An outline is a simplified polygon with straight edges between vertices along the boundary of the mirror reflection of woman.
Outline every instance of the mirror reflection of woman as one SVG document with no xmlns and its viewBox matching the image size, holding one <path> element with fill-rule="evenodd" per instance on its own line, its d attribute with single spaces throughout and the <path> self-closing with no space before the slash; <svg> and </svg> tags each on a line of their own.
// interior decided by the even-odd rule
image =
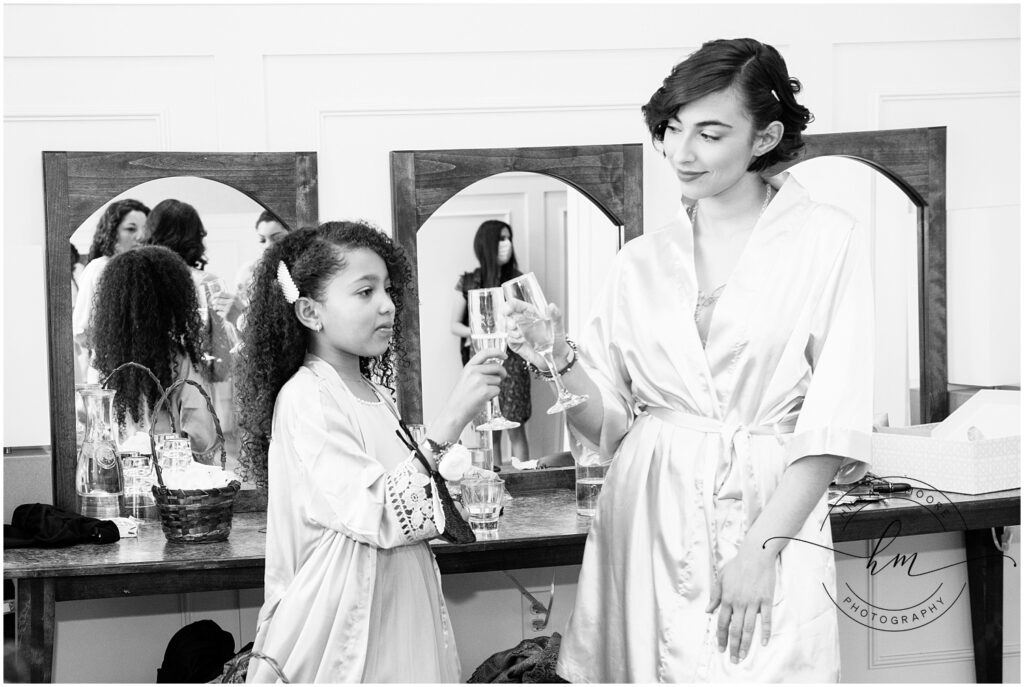
<svg viewBox="0 0 1024 687">
<path fill-rule="evenodd" d="M 78 288 L 72 315 L 73 336 L 76 347 L 76 381 L 98 382 L 95 370 L 89 370 L 90 345 L 89 340 L 89 324 L 93 307 L 95 290 L 101 274 L 111 258 L 138 245 L 150 210 L 145 204 L 133 199 L 122 199 L 109 204 L 101 215 L 96 227 L 88 256 L 88 262 L 77 281 Z"/>
<path fill-rule="evenodd" d="M 233 300 L 232 295 L 227 291 L 224 280 L 204 269 L 208 263 L 204 240 L 207 233 L 198 212 L 191 204 L 168 198 L 155 206 L 147 219 L 144 235 L 144 242 L 153 245 L 161 245 L 172 249 L 184 259 L 200 292 L 201 305 L 207 305 L 225 318 Z"/>
<path fill-rule="evenodd" d="M 557 321 L 554 354 L 566 388 L 591 400 L 566 412 L 570 429 L 610 465 L 586 545 L 574 609 L 561 645 L 557 673 L 571 682 L 837 682 L 840 668 L 834 561 L 826 495 L 830 481 L 853 482 L 865 473 L 870 456 L 873 386 L 873 324 L 870 263 L 865 233 L 845 211 L 813 201 L 792 176 L 764 177 L 767 169 L 798 154 L 811 113 L 794 99 L 800 88 L 775 49 L 751 39 L 711 41 L 674 68 L 642 110 L 653 141 L 677 176 L 683 201 L 676 221 L 628 243 L 618 254 L 583 332 L 576 360 Z M 513 328 L 508 344 L 537 366 L 544 362 Z"/>
<path fill-rule="evenodd" d="M 199 214 L 191 204 L 174 199 L 167 199 L 154 206 L 146 222 L 144 240 L 145 244 L 165 246 L 178 253 L 188 266 L 196 291 L 199 315 L 203 329 L 204 348 L 201 354 L 201 371 L 207 380 L 213 384 L 211 395 L 229 445 L 227 450 L 232 457 L 238 455 L 231 377 L 235 352 L 239 339 L 235 328 L 227 318 L 234 300 L 223 279 L 205 269 L 208 262 L 204 240 L 207 234 Z"/>
<path fill-rule="evenodd" d="M 110 259 L 98 285 L 96 305 L 91 322 L 95 352 L 95 364 L 103 379 L 124 362 L 136 362 L 150 368 L 165 389 L 179 379 L 190 379 L 210 389 L 200 370 L 202 327 L 195 288 L 188 266 L 172 250 L 158 246 L 141 246 Z M 187 384 L 175 392 L 158 415 L 153 414 L 159 395 L 156 385 L 143 371 L 131 367 L 118 371 L 106 385 L 115 390 L 114 404 L 122 445 L 138 432 L 147 433 L 154 422 L 157 432 L 171 432 L 169 409 L 180 420 L 180 429 L 189 438 L 196 460 L 213 465 L 219 457 L 213 420 L 199 391 Z M 138 444 L 148 450 L 148 441 Z"/>
<path fill-rule="evenodd" d="M 235 291 L 235 301 L 229 315 L 229 320 L 236 324 L 237 329 L 241 331 L 244 327 L 245 313 L 249 306 L 250 300 L 250 289 L 255 268 L 260 259 L 258 258 L 242 265 L 237 272 L 234 279 Z M 257 218 L 255 224 L 255 233 L 259 244 L 264 251 L 284 238 L 290 232 L 290 228 L 275 214 L 268 210 L 264 210 Z"/>
<path fill-rule="evenodd" d="M 520 275 L 512 242 L 512 227 L 501 220 L 487 220 L 479 226 L 474 239 L 474 251 L 479 264 L 475 269 L 459 276 L 453 302 L 451 320 L 451 332 L 460 339 L 460 350 L 463 366 L 473 356 L 468 320 L 467 291 L 474 289 L 499 287 L 501 283 Z M 530 375 L 525 361 L 518 355 L 510 351 L 504 366 L 508 374 L 502 385 L 499 400 L 502 415 L 509 420 L 521 423 L 519 427 L 506 430 L 509 434 L 511 455 L 518 460 L 528 460 L 530 456 L 525 425 L 531 414 Z M 496 430 L 493 434 L 494 462 L 496 466 L 502 463 L 500 432 Z"/>
</svg>

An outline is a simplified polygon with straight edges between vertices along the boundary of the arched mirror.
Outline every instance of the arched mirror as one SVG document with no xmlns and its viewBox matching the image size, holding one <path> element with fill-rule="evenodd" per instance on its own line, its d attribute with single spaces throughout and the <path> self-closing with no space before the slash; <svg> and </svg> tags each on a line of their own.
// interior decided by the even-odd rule
<svg viewBox="0 0 1024 687">
<path fill-rule="evenodd" d="M 569 321 L 586 313 L 581 290 L 564 277 L 573 270 L 588 270 L 579 283 L 589 280 L 594 260 L 581 246 L 618 246 L 642 232 L 642 152 L 639 144 L 529 148 L 391 152 L 393 222 L 395 239 L 409 254 L 421 293 L 402 314 L 411 364 L 397 382 L 402 415 L 413 422 L 423 422 L 425 397 L 432 404 L 449 389 L 460 364 L 458 341 L 449 330 L 453 294 L 460 274 L 477 266 L 471 243 L 479 224 L 486 219 L 502 219 L 513 226 L 514 242 L 522 272 L 532 271 L 545 281 L 543 288 L 566 305 Z M 542 411 L 532 413 L 533 455 L 540 456 L 561 445 L 558 420 L 541 421 Z M 424 395 L 425 374 L 431 376 L 429 396 Z"/>
<path fill-rule="evenodd" d="M 549 175 L 515 171 L 488 176 L 459 191 L 430 215 L 417 232 L 420 357 L 431 363 L 422 367 L 423 418 L 436 418 L 462 369 L 463 359 L 470 355 L 469 342 L 455 333 L 453 323 L 465 324 L 467 305 L 460 285 L 476 284 L 474 272 L 482 267 L 475 251 L 475 239 L 481 227 L 510 234 L 513 249 L 507 260 L 521 272 L 534 272 L 548 299 L 561 305 L 568 331 L 578 331 L 607 267 L 620 246 L 620 229 L 591 201 L 567 183 Z M 501 407 L 503 415 L 522 424 L 519 458 L 546 456 L 563 450 L 562 417 L 543 412 L 550 402 L 546 385 L 532 383 L 529 374 L 519 368 Z M 515 453 L 509 438 L 504 435 L 496 453 L 506 459 Z M 521 455 L 524 444 L 530 454 Z M 481 247 L 487 245 L 481 233 Z"/>
<path fill-rule="evenodd" d="M 869 166 L 845 157 L 828 156 L 802 161 L 788 170 L 815 200 L 843 208 L 853 216 L 870 237 L 874 291 L 875 351 L 874 408 L 877 421 L 893 426 L 920 424 L 920 340 L 918 306 L 917 207 L 895 183 Z"/>
<path fill-rule="evenodd" d="M 875 409 L 895 425 L 938 422 L 948 415 L 948 385 L 946 316 L 945 163 L 946 127 L 930 127 L 805 136 L 807 145 L 799 159 L 771 168 L 769 175 L 790 170 L 816 199 L 842 207 L 871 228 L 876 310 L 876 364 Z"/>
<path fill-rule="evenodd" d="M 197 273 L 202 280 L 215 280 L 230 293 L 237 293 L 241 273 L 261 254 L 260 236 L 255 227 L 262 212 L 269 209 L 288 228 L 317 224 L 316 153 L 260 153 L 238 154 L 48 152 L 43 153 L 47 231 L 48 328 L 50 372 L 51 426 L 54 467 L 54 503 L 74 511 L 76 505 L 74 482 L 77 447 L 75 382 L 96 381 L 97 372 L 89 367 L 89 353 L 75 338 L 73 289 L 81 280 L 73 279 L 72 248 L 87 262 L 98 220 L 109 205 L 124 199 L 134 199 L 151 209 L 163 200 L 176 199 L 194 207 L 207 233 L 203 241 L 207 263 Z M 229 469 L 238 467 L 239 439 L 234 416 L 230 375 L 211 383 L 209 388 L 224 430 Z M 239 511 L 264 509 L 265 495 L 246 483 L 234 506 Z M 230 319 L 238 325 L 240 312 L 237 307 Z"/>
</svg>

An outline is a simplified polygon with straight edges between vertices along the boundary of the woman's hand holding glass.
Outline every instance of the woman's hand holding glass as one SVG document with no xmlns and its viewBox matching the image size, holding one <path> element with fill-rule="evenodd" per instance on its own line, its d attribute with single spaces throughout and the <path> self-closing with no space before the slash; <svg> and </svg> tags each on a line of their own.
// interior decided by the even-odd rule
<svg viewBox="0 0 1024 687">
<path fill-rule="evenodd" d="M 547 363 L 544 357 L 527 340 L 519 324 L 520 319 L 533 319 L 537 317 L 536 308 L 520 301 L 506 301 L 503 311 L 507 321 L 507 347 L 532 365 L 542 370 L 547 369 Z M 553 303 L 548 306 L 548 317 L 551 321 L 552 331 L 552 355 L 556 362 L 563 367 L 567 362 L 570 348 L 567 342 L 561 313 L 558 307 Z"/>
<path fill-rule="evenodd" d="M 515 352 L 536 366 L 550 371 L 557 390 L 557 402 L 546 412 L 554 414 L 584 403 L 589 396 L 573 394 L 566 389 L 559 374 L 559 361 L 564 366 L 568 358 L 569 347 L 566 341 L 561 315 L 556 306 L 548 303 L 533 273 L 528 273 L 502 284 L 506 301 L 505 312 L 510 321 L 508 328 L 508 345 Z"/>
<path fill-rule="evenodd" d="M 209 305 L 222 317 L 226 319 L 229 311 L 234 303 L 234 295 L 227 290 L 226 285 L 222 279 L 218 278 L 212 278 L 204 282 L 206 287 L 209 300 Z"/>
</svg>

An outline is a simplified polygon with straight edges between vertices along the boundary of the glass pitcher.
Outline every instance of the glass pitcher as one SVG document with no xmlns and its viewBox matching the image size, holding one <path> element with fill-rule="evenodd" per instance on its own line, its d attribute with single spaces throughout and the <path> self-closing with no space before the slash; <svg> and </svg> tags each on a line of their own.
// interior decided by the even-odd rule
<svg viewBox="0 0 1024 687">
<path fill-rule="evenodd" d="M 102 519 L 108 519 L 120 516 L 123 503 L 123 473 L 116 443 L 113 406 L 115 390 L 93 387 L 85 387 L 78 390 L 84 406 L 85 424 L 84 436 L 79 449 L 76 474 L 76 486 L 78 510 L 81 515 Z"/>
</svg>

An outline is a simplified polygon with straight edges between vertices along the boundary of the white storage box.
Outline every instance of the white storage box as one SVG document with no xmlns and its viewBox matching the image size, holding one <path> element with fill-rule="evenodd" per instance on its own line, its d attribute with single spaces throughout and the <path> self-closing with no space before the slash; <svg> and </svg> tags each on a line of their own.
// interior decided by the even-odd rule
<svg viewBox="0 0 1024 687">
<path fill-rule="evenodd" d="M 931 432 L 938 423 L 899 428 L 883 428 L 872 434 L 872 459 L 871 472 L 882 477 L 906 477 L 917 486 L 916 479 L 942 491 L 966 494 L 975 494 L 1020 488 L 1020 435 L 970 441 L 933 438 Z"/>
</svg>

